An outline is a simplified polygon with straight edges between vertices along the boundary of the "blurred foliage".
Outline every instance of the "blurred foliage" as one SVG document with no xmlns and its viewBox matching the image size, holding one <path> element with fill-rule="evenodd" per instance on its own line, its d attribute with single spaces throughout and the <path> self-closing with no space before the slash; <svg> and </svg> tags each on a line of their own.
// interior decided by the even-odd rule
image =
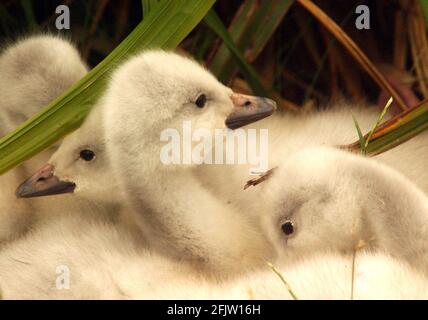
<svg viewBox="0 0 428 320">
<path fill-rule="evenodd" d="M 285 0 L 274 1 L 248 0 L 244 1 L 228 0 L 218 0 L 214 9 L 227 27 L 238 49 L 259 74 L 258 79 L 288 109 L 304 106 L 308 108 L 345 98 L 360 101 L 376 102 L 380 93 L 379 87 L 372 79 L 349 55 L 333 36 L 301 6 Z M 428 75 L 428 55 L 422 55 L 426 45 L 426 34 L 420 30 L 424 27 L 424 15 L 425 1 L 404 0 L 352 1 L 319 0 L 314 2 L 347 33 L 366 54 L 371 61 L 388 77 L 396 77 L 405 82 L 404 86 L 410 86 L 417 98 L 426 98 L 428 94 L 426 79 Z M 55 32 L 55 7 L 61 4 L 69 5 L 71 13 L 71 30 L 59 31 L 72 37 L 78 44 L 82 53 L 91 66 L 95 66 L 129 34 L 142 18 L 141 3 L 148 5 L 157 1 L 125 0 L 120 1 L 104 0 L 85 1 L 81 0 L 44 1 L 28 0 L 3 0 L 0 4 L 0 41 L 14 38 L 31 30 L 35 32 L 50 30 Z M 245 88 L 248 82 L 244 81 L 230 53 L 214 31 L 202 22 L 182 43 L 181 48 L 207 64 L 222 81 Z M 358 30 L 355 26 L 355 7 L 361 3 L 370 7 L 370 30 Z M 384 105 L 388 97 L 379 105 Z"/>
</svg>

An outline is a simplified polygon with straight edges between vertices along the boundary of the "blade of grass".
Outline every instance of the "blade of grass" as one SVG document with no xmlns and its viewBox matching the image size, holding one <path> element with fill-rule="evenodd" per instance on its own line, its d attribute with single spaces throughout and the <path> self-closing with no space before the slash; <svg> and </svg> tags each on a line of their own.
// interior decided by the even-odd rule
<svg viewBox="0 0 428 320">
<path fill-rule="evenodd" d="M 204 21 L 223 41 L 231 52 L 242 73 L 248 82 L 251 88 L 255 94 L 262 96 L 268 96 L 268 92 L 263 86 L 259 80 L 257 73 L 253 67 L 246 61 L 242 54 L 236 46 L 228 31 L 221 20 L 213 9 L 208 12 L 209 13 L 205 16 Z"/>
<path fill-rule="evenodd" d="M 288 282 L 287 282 L 282 274 L 275 268 L 273 264 L 268 262 L 268 265 L 275 274 L 279 277 L 281 281 L 285 286 L 287 290 L 290 294 L 294 300 L 298 300 L 298 298 L 296 294 L 293 291 L 291 287 Z"/>
<path fill-rule="evenodd" d="M 428 86 L 426 80 L 428 76 L 428 59 L 427 54 L 428 43 L 426 31 L 426 20 L 423 12 L 423 8 L 418 2 L 414 1 L 409 9 L 412 12 L 412 16 L 408 18 L 408 32 L 407 37 L 410 45 L 411 53 L 413 60 L 413 66 L 412 68 L 415 72 L 417 79 L 418 87 L 424 99 L 428 98 Z"/>
<path fill-rule="evenodd" d="M 366 150 L 371 139 L 375 131 L 383 119 L 385 115 L 392 103 L 393 102 L 393 98 L 391 97 L 386 104 L 384 108 L 378 118 L 372 129 L 369 133 L 365 142 L 365 150 Z"/>
<path fill-rule="evenodd" d="M 201 28 L 195 36 L 195 38 L 191 40 L 193 45 L 187 50 L 196 60 L 202 62 L 200 63 L 205 63 L 204 59 L 209 51 L 213 43 L 217 38 L 217 36 L 211 29 L 207 28 Z"/>
<path fill-rule="evenodd" d="M 362 154 L 365 155 L 366 155 L 366 140 L 364 136 L 363 135 L 357 120 L 353 113 L 351 113 L 352 118 L 358 134 L 359 140 L 360 149 Z"/>
<path fill-rule="evenodd" d="M 402 110 L 408 109 L 405 103 L 395 90 L 373 64 L 369 59 L 349 36 L 327 15 L 316 5 L 311 0 L 295 0 L 307 10 L 328 30 L 334 35 L 337 39 L 348 51 L 376 82 L 381 87 L 391 95 Z"/>
<path fill-rule="evenodd" d="M 268 42 L 292 4 L 293 0 L 281 0 L 265 1 L 247 0 L 241 6 L 228 29 L 230 35 L 237 47 L 241 52 L 245 52 L 246 60 L 251 63 L 257 58 Z M 234 63 L 232 54 L 228 48 L 227 44 L 222 43 L 215 55 L 210 65 L 210 69 L 221 81 L 228 82 L 235 70 L 233 63 Z"/>
<path fill-rule="evenodd" d="M 25 16 L 27 22 L 27 26 L 29 29 L 36 30 L 38 29 L 38 24 L 34 15 L 32 4 L 31 0 L 21 0 L 20 3 L 22 8 L 23 8 Z"/>
<path fill-rule="evenodd" d="M 122 43 L 108 55 L 105 59 L 65 93 L 49 104 L 46 108 L 12 132 L 0 140 L 0 173 L 4 172 L 44 149 L 68 133 L 78 128 L 88 113 L 105 89 L 109 76 L 114 68 L 132 54 L 147 48 L 158 47 L 166 49 L 175 48 L 200 21 L 214 4 L 215 0 L 200 0 L 184 1 L 164 0 L 153 10 L 146 17 Z"/>
<path fill-rule="evenodd" d="M 354 114 L 351 113 L 358 135 L 360 144 L 360 150 L 363 155 L 367 155 L 367 149 L 370 141 L 375 131 L 376 130 L 386 114 L 393 101 L 393 98 L 391 97 L 386 104 L 373 127 L 367 135 L 367 137 L 363 136 L 362 132 L 356 118 L 355 118 Z"/>
<path fill-rule="evenodd" d="M 303 105 L 312 95 L 316 85 L 329 58 L 329 55 L 337 51 L 336 46 L 337 38 L 333 37 L 327 40 L 326 47 L 325 51 L 321 57 L 321 59 L 316 71 L 313 76 L 311 82 L 308 87 L 305 91 L 305 94 L 303 100 Z M 353 11 L 350 11 L 341 22 L 341 25 L 345 25 L 353 15 Z M 354 82 L 353 79 L 349 80 L 347 77 L 344 82 L 347 84 Z M 341 60 L 337 60 L 335 64 L 338 66 L 341 66 L 340 61 Z M 348 75 L 349 79 L 353 77 L 351 77 Z M 348 74 L 350 73 L 348 69 Z"/>
<path fill-rule="evenodd" d="M 421 104 L 403 112 L 391 119 L 378 126 L 376 130 L 372 133 L 371 138 L 367 146 L 366 151 L 367 155 L 373 156 L 384 152 L 391 149 L 412 138 L 423 131 L 428 128 L 428 100 L 424 100 Z M 355 152 L 360 151 L 360 142 L 358 141 L 346 146 L 342 146 L 342 148 Z M 364 137 L 367 140 L 369 133 Z"/>
<path fill-rule="evenodd" d="M 241 5 L 234 17 L 228 29 L 229 34 L 239 49 L 242 49 L 242 42 L 247 39 L 248 41 L 247 27 L 248 23 L 259 7 L 259 1 L 255 0 L 246 0 Z M 230 76 L 235 68 L 234 65 L 234 60 L 230 51 L 224 41 L 219 47 L 209 65 L 210 70 L 222 81 L 226 83 L 230 80 Z"/>
<path fill-rule="evenodd" d="M 428 1 L 426 0 L 420 0 L 419 2 L 422 9 L 423 14 L 426 22 L 428 21 Z M 426 24 L 427 26 L 427 23 Z"/>
<path fill-rule="evenodd" d="M 256 32 L 254 32 L 254 39 L 250 48 L 248 52 L 248 58 L 250 62 L 254 61 L 259 55 L 264 48 L 279 25 L 288 11 L 294 1 L 292 0 L 275 0 L 271 1 L 264 1 L 264 3 L 267 7 L 264 12 L 258 10 L 258 15 L 256 20 L 253 24 L 257 26 Z"/>
</svg>

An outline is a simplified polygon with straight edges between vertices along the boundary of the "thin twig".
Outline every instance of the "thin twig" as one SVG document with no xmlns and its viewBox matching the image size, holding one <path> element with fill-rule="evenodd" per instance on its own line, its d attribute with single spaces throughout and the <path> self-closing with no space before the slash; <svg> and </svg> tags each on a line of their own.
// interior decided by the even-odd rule
<svg viewBox="0 0 428 320">
<path fill-rule="evenodd" d="M 271 177 L 274 171 L 277 167 L 275 167 L 271 169 L 262 174 L 258 177 L 247 181 L 246 185 L 244 186 L 244 190 L 245 190 L 251 186 L 255 186 L 266 180 Z"/>
</svg>

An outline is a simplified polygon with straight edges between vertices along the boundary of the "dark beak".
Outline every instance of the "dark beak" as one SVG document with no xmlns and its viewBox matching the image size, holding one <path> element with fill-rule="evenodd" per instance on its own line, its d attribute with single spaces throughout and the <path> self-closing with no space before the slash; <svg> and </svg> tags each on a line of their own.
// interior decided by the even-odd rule
<svg viewBox="0 0 428 320">
<path fill-rule="evenodd" d="M 72 193 L 75 188 L 75 184 L 71 182 L 58 180 L 60 179 L 54 175 L 54 166 L 48 163 L 39 170 L 32 176 L 23 182 L 17 189 L 15 193 L 18 198 L 27 198 L 60 194 L 67 193 Z"/>
<path fill-rule="evenodd" d="M 227 118 L 225 122 L 227 127 L 231 129 L 236 129 L 246 125 L 257 121 L 267 117 L 273 114 L 276 109 L 276 103 L 272 100 L 267 98 L 251 96 L 240 94 L 233 93 L 231 97 L 234 107 L 231 113 Z"/>
</svg>

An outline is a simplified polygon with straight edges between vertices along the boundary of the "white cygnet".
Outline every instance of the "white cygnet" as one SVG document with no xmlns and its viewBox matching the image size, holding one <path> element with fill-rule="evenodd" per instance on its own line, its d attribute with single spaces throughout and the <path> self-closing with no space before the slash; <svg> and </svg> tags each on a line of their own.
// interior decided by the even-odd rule
<svg viewBox="0 0 428 320">
<path fill-rule="evenodd" d="M 57 36 L 47 35 L 40 35 L 23 39 L 6 48 L 0 56 L 0 94 L 1 98 L 0 105 L 0 136 L 4 136 L 34 115 L 78 80 L 85 75 L 87 69 L 74 46 L 69 42 Z M 0 176 L 0 245 L 21 235 L 30 225 L 33 220 L 37 219 L 35 212 L 41 210 L 35 208 L 37 201 L 18 201 L 15 196 L 15 189 L 24 178 L 47 160 L 57 146 L 53 146 L 10 171 Z M 51 201 L 50 211 L 55 211 Z"/>
<path fill-rule="evenodd" d="M 374 160 L 333 148 L 321 147 L 303 149 L 284 160 L 280 167 L 276 169 L 271 179 L 260 186 L 260 190 L 266 197 L 266 201 L 269 205 L 269 211 L 263 212 L 262 219 L 266 233 L 287 262 L 291 263 L 303 255 L 313 254 L 323 250 L 330 250 L 351 253 L 362 248 L 382 250 L 397 258 L 402 260 L 425 272 L 428 270 L 428 199 L 425 193 L 399 172 Z"/>
<path fill-rule="evenodd" d="M 102 221 L 89 221 L 77 215 L 60 217 L 31 232 L 6 248 L 0 253 L 0 285 L 3 299 L 251 299 L 424 299 L 428 297 L 428 282 L 426 278 L 407 264 L 382 253 L 357 252 L 354 263 L 352 255 L 343 255 L 331 252 L 321 252 L 301 260 L 289 267 L 276 262 L 276 267 L 289 286 L 289 289 L 276 274 L 266 266 L 262 269 L 230 280 L 216 280 L 206 278 L 192 271 L 188 264 L 173 260 L 141 247 L 135 242 L 134 235 L 123 226 Z"/>
<path fill-rule="evenodd" d="M 73 191 L 75 197 L 86 197 L 97 203 L 116 204 L 125 209 L 138 224 L 148 246 L 160 253 L 176 259 L 192 262 L 197 268 L 223 275 L 246 270 L 262 263 L 270 248 L 258 228 L 244 212 L 239 212 L 218 202 L 215 194 L 206 191 L 200 184 L 196 172 L 203 170 L 204 164 L 177 163 L 165 164 L 162 151 L 170 132 L 180 132 L 186 122 L 190 122 L 194 133 L 198 128 L 207 134 L 212 134 L 215 129 L 226 129 L 225 122 L 233 129 L 272 114 L 275 108 L 275 103 L 267 99 L 237 95 L 220 83 L 206 70 L 190 59 L 171 53 L 160 51 L 149 51 L 132 58 L 115 72 L 106 93 L 80 129 L 65 139 L 59 149 L 50 160 L 48 165 L 24 183 L 17 192 L 21 196 L 46 195 Z M 187 141 L 183 131 L 184 146 L 192 141 Z"/>
</svg>

